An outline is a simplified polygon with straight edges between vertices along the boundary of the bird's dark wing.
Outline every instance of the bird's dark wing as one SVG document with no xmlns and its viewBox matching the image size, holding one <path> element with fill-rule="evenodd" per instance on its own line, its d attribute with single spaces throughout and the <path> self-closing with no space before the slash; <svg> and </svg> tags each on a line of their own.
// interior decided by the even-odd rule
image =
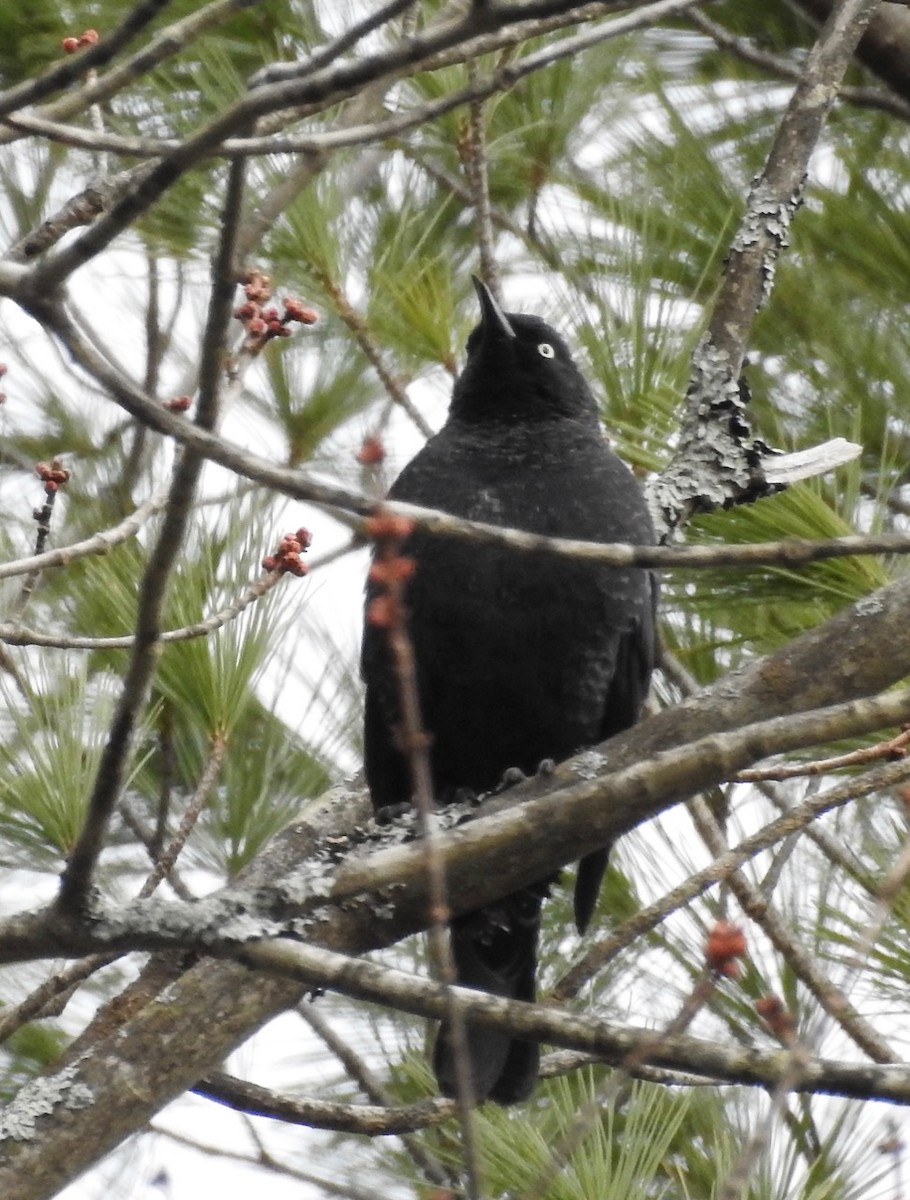
<svg viewBox="0 0 910 1200">
<path fill-rule="evenodd" d="M 619 635 L 614 671 L 605 709 L 601 735 L 604 740 L 636 724 L 646 698 L 651 674 L 658 660 L 658 642 L 656 616 L 658 590 L 657 577 L 649 572 L 650 606 L 632 629 Z M 578 933 L 584 933 L 593 915 L 608 862 L 611 847 L 607 846 L 582 858 L 578 865 L 574 894 L 574 916 Z"/>
</svg>

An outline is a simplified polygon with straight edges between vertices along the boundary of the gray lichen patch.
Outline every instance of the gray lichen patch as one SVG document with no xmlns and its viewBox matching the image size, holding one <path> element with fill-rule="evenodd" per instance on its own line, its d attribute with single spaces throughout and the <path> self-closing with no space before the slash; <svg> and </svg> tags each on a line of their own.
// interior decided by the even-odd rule
<svg viewBox="0 0 910 1200">
<path fill-rule="evenodd" d="M 59 1107 L 74 1110 L 90 1106 L 94 1101 L 94 1096 L 90 1088 L 78 1079 L 81 1061 L 77 1060 L 53 1075 L 41 1076 L 24 1085 L 9 1104 L 0 1113 L 0 1140 L 28 1141 L 36 1135 L 38 1118 L 50 1115 Z"/>
<path fill-rule="evenodd" d="M 595 778 L 606 770 L 608 760 L 606 755 L 594 750 L 588 750 L 576 756 L 572 761 L 572 770 L 578 779 L 587 781 Z"/>
</svg>

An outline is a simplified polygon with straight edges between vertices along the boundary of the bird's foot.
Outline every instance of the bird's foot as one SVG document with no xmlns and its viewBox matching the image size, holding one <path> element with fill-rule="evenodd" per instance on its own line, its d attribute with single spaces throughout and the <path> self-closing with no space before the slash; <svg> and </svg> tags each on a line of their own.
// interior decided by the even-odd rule
<svg viewBox="0 0 910 1200">
<path fill-rule="evenodd" d="M 507 790 L 512 787 L 525 781 L 529 778 L 520 767 L 509 767 L 504 772 L 499 782 L 490 794 L 495 795 Z"/>
<path fill-rule="evenodd" d="M 386 805 L 376 809 L 374 815 L 374 819 L 377 825 L 384 826 L 392 823 L 399 818 L 414 811 L 411 802 L 402 802 L 394 804 Z"/>
</svg>

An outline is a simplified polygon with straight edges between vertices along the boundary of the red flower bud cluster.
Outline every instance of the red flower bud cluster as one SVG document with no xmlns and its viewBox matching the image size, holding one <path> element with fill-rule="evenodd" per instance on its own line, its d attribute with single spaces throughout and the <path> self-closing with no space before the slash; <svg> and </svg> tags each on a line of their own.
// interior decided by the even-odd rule
<svg viewBox="0 0 910 1200">
<path fill-rule="evenodd" d="M 284 312 L 280 315 L 277 306 L 263 307 L 271 297 L 271 282 L 268 276 L 258 271 L 251 271 L 246 277 L 244 283 L 245 302 L 234 310 L 234 317 L 242 322 L 248 336 L 244 348 L 249 353 L 257 353 L 271 338 L 291 336 L 290 323 L 295 321 L 305 324 L 314 324 L 318 319 L 318 313 L 305 306 L 298 299 L 290 297 L 284 300 Z"/>
<path fill-rule="evenodd" d="M 306 552 L 312 542 L 312 534 L 305 528 L 301 527 L 294 533 L 284 535 L 280 542 L 276 552 L 263 558 L 262 565 L 265 570 L 272 572 L 290 573 L 301 578 L 307 573 L 308 568 L 301 558 L 301 554 Z"/>
<path fill-rule="evenodd" d="M 727 921 L 718 921 L 708 932 L 705 954 L 707 966 L 719 974 L 735 979 L 739 975 L 740 966 L 737 961 L 746 954 L 746 940 L 742 928 Z"/>
<path fill-rule="evenodd" d="M 386 451 L 380 436 L 373 434 L 369 434 L 364 437 L 360 449 L 356 455 L 356 461 L 364 466 L 374 466 L 380 464 L 385 459 Z"/>
<path fill-rule="evenodd" d="M 69 480 L 71 472 L 65 468 L 59 460 L 55 458 L 50 464 L 42 462 L 37 463 L 35 469 L 37 474 L 45 482 L 45 493 L 50 496 L 57 492 L 58 488 Z"/>
<path fill-rule="evenodd" d="M 369 572 L 370 580 L 379 586 L 367 607 L 367 621 L 380 628 L 389 629 L 403 625 L 406 614 L 404 603 L 404 584 L 413 575 L 416 565 L 414 559 L 401 554 L 402 541 L 413 532 L 414 522 L 409 518 L 379 511 L 364 521 L 363 527 L 366 534 L 377 542 L 377 554 Z"/>
<path fill-rule="evenodd" d="M 791 1043 L 795 1037 L 796 1023 L 793 1014 L 776 995 L 766 995 L 755 1002 L 755 1009 L 775 1035 L 784 1043 Z"/>
<path fill-rule="evenodd" d="M 181 395 L 172 398 L 164 402 L 164 407 L 173 412 L 186 412 L 191 407 L 192 399 L 189 395 Z"/>
<path fill-rule="evenodd" d="M 61 46 L 65 53 L 70 54 L 74 53 L 85 46 L 96 44 L 99 39 L 99 35 L 96 29 L 88 29 L 78 37 L 69 37 L 62 39 Z"/>
</svg>

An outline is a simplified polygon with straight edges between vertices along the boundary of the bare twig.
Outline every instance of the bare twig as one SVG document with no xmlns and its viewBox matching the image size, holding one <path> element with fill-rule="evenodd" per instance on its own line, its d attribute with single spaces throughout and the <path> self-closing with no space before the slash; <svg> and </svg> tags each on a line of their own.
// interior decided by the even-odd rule
<svg viewBox="0 0 910 1200">
<path fill-rule="evenodd" d="M 886 1063 L 899 1061 L 891 1047 L 855 1008 L 841 989 L 832 982 L 826 973 L 812 958 L 808 951 L 797 942 L 792 932 L 764 894 L 758 890 L 741 871 L 735 870 L 726 877 L 743 911 L 760 927 L 791 969 L 823 1008 L 840 1026 L 843 1030 L 874 1062 Z M 722 832 L 705 802 L 695 798 L 690 807 L 697 829 L 711 852 L 717 857 L 726 851 Z"/>
<path fill-rule="evenodd" d="M 392 401 L 402 409 L 425 437 L 430 437 L 434 431 L 407 395 L 406 383 L 390 369 L 380 348 L 373 337 L 365 320 L 350 303 L 341 288 L 336 282 L 326 279 L 323 284 L 338 314 L 351 331 L 364 354 L 370 362 Z"/>
<path fill-rule="evenodd" d="M 501 283 L 494 251 L 493 227 L 489 188 L 484 107 L 481 99 L 474 99 L 469 103 L 467 124 L 460 145 L 463 163 L 472 198 L 480 257 L 480 275 L 498 301 L 502 300 Z M 477 60 L 472 58 L 468 64 L 469 82 L 476 87 L 479 78 Z"/>
<path fill-rule="evenodd" d="M 50 533 L 50 525 L 58 492 L 56 483 L 48 482 L 45 488 L 45 498 L 42 507 L 34 510 L 34 517 L 37 523 L 37 531 L 33 561 L 43 556 L 46 543 Z M 26 575 L 13 607 L 14 614 L 17 620 L 24 611 L 40 578 L 41 569 L 33 567 Z M 47 464 L 38 464 L 39 475 L 42 469 L 49 471 Z M 69 473 L 60 467 L 57 474 L 68 477 Z M 55 460 L 53 465 L 59 468 L 59 464 Z"/>
<path fill-rule="evenodd" d="M 804 763 L 785 764 L 777 767 L 745 770 L 737 773 L 732 782 L 749 783 L 769 781 L 781 781 L 793 778 L 811 777 L 852 766 L 865 764 L 880 759 L 904 758 L 910 740 L 910 730 L 905 730 L 893 738 L 841 755 Z"/>
<path fill-rule="evenodd" d="M 222 1073 L 213 1073 L 197 1084 L 192 1091 L 231 1108 L 256 1116 L 264 1116 L 291 1124 L 373 1137 L 396 1135 L 407 1139 L 412 1145 L 419 1145 L 409 1134 L 450 1120 L 455 1114 L 455 1102 L 441 1098 L 434 1098 L 407 1105 L 353 1104 L 292 1096 L 274 1091 Z M 429 1180 L 439 1185 L 451 1183 L 451 1177 L 438 1167 Z"/>
<path fill-rule="evenodd" d="M 36 80 L 26 80 L 0 94 L 0 118 L 19 107 L 32 105 L 52 92 L 69 88 L 89 69 L 97 69 L 111 60 L 119 50 L 148 25 L 166 4 L 168 0 L 142 0 L 131 8 L 121 23 L 109 34 L 79 54 L 77 58 L 68 57 L 56 64 Z"/>
<path fill-rule="evenodd" d="M 771 846 L 804 828 L 823 814 L 863 796 L 893 786 L 910 778 L 910 763 L 903 761 L 882 766 L 856 778 L 852 778 L 793 807 L 731 849 L 722 851 L 708 865 L 692 875 L 658 900 L 644 908 L 621 924 L 606 938 L 591 946 L 553 988 L 551 994 L 553 1001 L 561 1003 L 575 995 L 598 970 L 644 934 L 656 928 L 667 916 L 730 875 L 733 871 Z"/>
<path fill-rule="evenodd" d="M 79 912 L 87 903 L 92 871 L 102 848 L 103 838 L 120 792 L 138 712 L 144 702 L 156 663 L 160 623 L 169 580 L 182 544 L 203 459 L 186 449 L 176 469 L 159 537 L 151 555 L 139 595 L 135 644 L 101 760 L 85 822 L 62 875 L 58 903 L 62 911 Z M 231 273 L 236 228 L 239 220 L 245 170 L 238 167 L 231 170 L 222 223 L 222 233 L 216 262 L 208 316 L 200 356 L 200 388 L 195 423 L 208 430 L 215 425 L 219 410 L 227 332 L 231 318 L 235 281 Z"/>
<path fill-rule="evenodd" d="M 802 73 L 802 64 L 759 48 L 752 40 L 736 36 L 695 7 L 689 12 L 689 18 L 695 26 L 714 40 L 719 47 L 729 51 L 744 61 L 785 79 L 797 81 Z M 839 90 L 839 98 L 858 107 L 875 109 L 886 112 L 905 121 L 910 121 L 910 105 L 898 96 L 882 89 L 842 85 Z"/>
<path fill-rule="evenodd" d="M 301 1170 L 296 1164 L 281 1162 L 258 1143 L 259 1153 L 255 1155 L 248 1155 L 224 1146 L 211 1146 L 155 1124 L 151 1127 L 153 1131 L 177 1144 L 210 1156 L 266 1169 L 274 1174 L 314 1186 L 327 1196 L 334 1196 L 342 1200 L 376 1200 L 376 1188 L 359 1188 L 349 1180 L 343 1181 Z"/>
<path fill-rule="evenodd" d="M 193 625 L 162 631 L 158 640 L 163 643 L 185 641 L 208 635 L 239 617 L 248 607 L 259 600 L 280 582 L 284 576 L 280 572 L 268 571 L 226 606 Z M 136 634 L 101 638 L 56 634 L 47 634 L 12 623 L 0 623 L 0 641 L 12 645 L 36 645 L 50 648 L 95 650 L 104 649 L 131 648 L 136 642 Z M 313 559 L 309 564 L 309 572 L 327 565 L 364 545 L 360 537 L 353 537 L 335 549 Z"/>
<path fill-rule="evenodd" d="M 330 1023 L 313 1003 L 306 1001 L 297 1006 L 297 1012 L 338 1058 L 350 1076 L 355 1079 L 373 1105 L 386 1114 L 398 1107 L 393 1096 L 366 1064 L 353 1050 L 348 1039 L 338 1035 Z M 411 1130 L 410 1121 L 416 1113 L 404 1119 L 409 1127 L 401 1131 L 402 1142 L 411 1158 L 431 1183 L 440 1184 L 451 1183 L 450 1176 L 436 1157 L 418 1140 L 409 1136 Z M 441 1098 L 423 1102 L 413 1107 L 424 1113 L 428 1124 L 434 1124 L 455 1114 L 455 1103 Z M 351 1106 L 354 1117 L 363 1118 L 365 1106 Z M 360 1132 L 368 1132 L 362 1127 Z"/>
<path fill-rule="evenodd" d="M 57 69 L 62 74 L 64 65 L 71 67 L 66 80 L 67 85 L 84 76 L 87 81 L 79 88 L 69 88 L 61 98 L 39 110 L 39 114 L 52 120 L 63 118 L 85 111 L 109 99 L 169 58 L 182 52 L 193 38 L 207 29 L 216 27 L 239 12 L 254 6 L 260 0 L 214 0 L 158 31 L 133 55 L 101 75 L 90 74 L 113 57 L 112 53 L 127 41 L 126 32 L 131 37 L 152 18 L 163 5 L 160 0 L 139 5 L 138 10 L 144 10 L 141 24 L 136 22 L 137 11 L 133 12 L 117 31 Z M 37 96 L 33 95 L 13 105 L 8 102 L 18 89 L 11 89 L 0 101 L 0 115 L 11 116 L 20 104 L 33 104 Z M 0 144 L 13 139 L 0 134 Z"/>
<path fill-rule="evenodd" d="M 139 898 L 149 897 L 174 866 L 214 788 L 227 748 L 227 741 L 223 735 L 216 733 L 212 737 L 208 756 L 203 772 L 174 836 L 158 857 L 153 869 L 140 890 Z"/>
<path fill-rule="evenodd" d="M 468 1192 L 472 1200 L 480 1200 L 481 1190 L 478 1153 L 472 1111 L 475 1100 L 464 1019 L 453 992 L 457 974 L 447 928 L 451 916 L 444 864 L 439 854 L 434 819 L 435 798 L 429 752 L 430 740 L 423 727 L 418 694 L 416 658 L 406 619 L 405 584 L 414 562 L 401 556 L 402 539 L 410 532 L 410 525 L 380 513 L 373 520 L 376 549 L 371 576 L 381 593 L 368 606 L 366 619 L 385 629 L 397 684 L 400 710 L 397 741 L 407 759 L 414 803 L 418 820 L 427 882 L 428 938 L 432 966 L 450 998 L 445 1010 L 452 1043 L 457 1105 Z"/>
<path fill-rule="evenodd" d="M 103 555 L 109 553 L 114 546 L 134 536 L 150 518 L 158 513 L 166 503 L 167 491 L 161 488 L 148 500 L 137 507 L 135 511 L 117 525 L 94 534 L 83 541 L 40 553 L 30 557 L 0 564 L 0 579 L 37 571 L 42 571 L 50 567 L 67 565 L 71 562 L 89 555 Z"/>
</svg>

